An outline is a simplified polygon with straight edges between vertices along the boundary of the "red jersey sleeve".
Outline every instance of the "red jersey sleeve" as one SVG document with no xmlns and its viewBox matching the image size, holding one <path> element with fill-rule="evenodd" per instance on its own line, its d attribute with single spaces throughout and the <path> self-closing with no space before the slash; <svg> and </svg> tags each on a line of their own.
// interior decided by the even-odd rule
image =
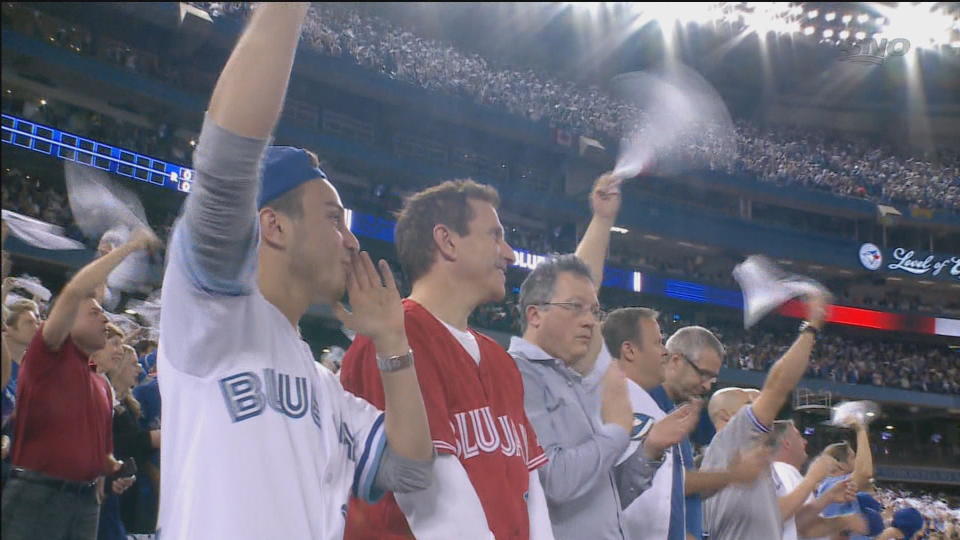
<svg viewBox="0 0 960 540">
<path fill-rule="evenodd" d="M 537 469 L 548 462 L 548 458 L 546 454 L 539 444 L 537 438 L 535 431 L 524 413 L 524 423 L 523 427 L 527 434 L 528 448 L 528 455 L 527 464 L 528 470 L 532 471 Z"/>
<path fill-rule="evenodd" d="M 437 347 L 427 333 L 419 329 L 411 314 L 407 310 L 406 330 L 408 341 L 414 356 L 414 363 L 427 414 L 434 446 L 438 453 L 457 455 L 457 444 L 448 409 L 446 395 L 439 368 Z M 382 410 L 386 407 L 382 383 L 377 365 L 375 348 L 370 338 L 358 336 L 347 352 L 342 363 L 340 376 L 342 385 L 345 389 L 366 400 Z"/>
</svg>

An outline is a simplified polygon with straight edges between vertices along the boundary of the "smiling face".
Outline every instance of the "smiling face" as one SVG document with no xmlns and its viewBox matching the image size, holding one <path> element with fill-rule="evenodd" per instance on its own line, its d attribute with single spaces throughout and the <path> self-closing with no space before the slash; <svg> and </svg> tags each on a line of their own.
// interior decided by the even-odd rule
<svg viewBox="0 0 960 540">
<path fill-rule="evenodd" d="M 474 218 L 468 222 L 468 235 L 461 236 L 451 230 L 455 247 L 454 274 L 459 277 L 464 286 L 474 290 L 481 303 L 501 301 L 505 296 L 506 270 L 514 260 L 513 250 L 504 238 L 504 230 L 494 206 L 486 202 L 472 199 L 468 201 Z"/>
</svg>

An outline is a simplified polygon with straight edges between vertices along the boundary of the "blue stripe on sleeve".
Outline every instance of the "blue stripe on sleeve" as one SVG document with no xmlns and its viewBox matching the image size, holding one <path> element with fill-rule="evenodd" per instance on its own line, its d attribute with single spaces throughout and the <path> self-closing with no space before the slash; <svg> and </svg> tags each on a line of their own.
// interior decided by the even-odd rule
<svg viewBox="0 0 960 540">
<path fill-rule="evenodd" d="M 747 414 L 754 425 L 759 430 L 764 433 L 769 433 L 770 429 L 759 422 L 753 412 L 752 407 L 747 407 Z"/>
<path fill-rule="evenodd" d="M 370 503 L 375 503 L 381 499 L 385 493 L 374 484 L 387 441 L 384 424 L 384 416 L 382 412 L 374 422 L 366 439 L 362 456 L 355 470 L 353 491 L 354 495 Z"/>
</svg>

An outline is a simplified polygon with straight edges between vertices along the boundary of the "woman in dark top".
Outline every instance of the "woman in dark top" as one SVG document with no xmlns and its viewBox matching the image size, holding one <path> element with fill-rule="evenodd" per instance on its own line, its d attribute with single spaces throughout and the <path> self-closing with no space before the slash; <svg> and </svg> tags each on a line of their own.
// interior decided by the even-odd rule
<svg viewBox="0 0 960 540">
<path fill-rule="evenodd" d="M 124 344 L 124 357 L 115 370 L 106 373 L 116 393 L 118 404 L 114 411 L 113 422 L 114 455 L 117 459 L 125 462 L 133 458 L 138 465 L 148 463 L 153 450 L 160 447 L 160 430 L 149 431 L 142 428 L 139 422 L 141 407 L 132 394 L 132 390 L 138 379 L 141 368 L 134 349 Z M 127 531 L 121 518 L 120 503 L 121 497 L 112 492 L 108 492 L 102 505 L 98 533 L 98 540 L 126 540 Z M 128 493 L 136 493 L 132 488 Z"/>
</svg>

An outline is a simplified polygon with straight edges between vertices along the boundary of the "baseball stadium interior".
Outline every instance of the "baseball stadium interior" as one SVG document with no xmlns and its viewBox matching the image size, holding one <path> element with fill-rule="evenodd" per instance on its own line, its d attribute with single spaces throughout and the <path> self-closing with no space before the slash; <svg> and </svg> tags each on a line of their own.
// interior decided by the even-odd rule
<svg viewBox="0 0 960 540">
<path fill-rule="evenodd" d="M 726 387 L 761 388 L 770 369 L 792 344 L 804 315 L 796 298 L 745 329 L 745 299 L 733 270 L 751 255 L 763 255 L 786 273 L 811 277 L 833 294 L 833 307 L 801 379 L 777 418 L 793 420 L 813 457 L 833 442 L 855 442 L 854 430 L 830 424 L 831 412 L 844 401 L 871 401 L 880 407 L 866 424 L 874 463 L 872 490 L 888 512 L 913 507 L 924 517 L 915 539 L 960 539 L 960 3 L 695 3 L 685 7 L 635 3 L 371 3 L 312 3 L 305 19 L 286 97 L 272 143 L 314 151 L 347 210 L 347 225 L 371 257 L 388 261 L 404 298 L 412 288 L 395 252 L 394 226 L 408 196 L 449 179 L 469 178 L 497 189 L 500 217 L 516 261 L 506 272 L 506 298 L 474 310 L 469 325 L 506 348 L 521 333 L 520 284 L 542 260 L 575 250 L 591 219 L 590 194 L 595 179 L 618 166 L 632 106 L 611 82 L 617 75 L 653 69 L 667 58 L 678 59 L 709 83 L 729 113 L 730 133 L 674 142 L 684 156 L 661 159 L 689 166 L 652 168 L 622 185 L 622 207 L 611 235 L 599 302 L 604 312 L 635 305 L 656 309 L 664 339 L 685 326 L 702 326 L 718 337 L 726 350 L 713 392 Z M 71 167 L 107 178 L 139 199 L 147 221 L 165 247 L 196 179 L 193 162 L 210 96 L 245 25 L 259 7 L 243 2 L 39 3 L 2 4 L 2 206 L 4 214 L 4 342 L 15 329 L 14 304 L 36 300 L 41 321 L 68 280 L 102 253 L 102 239 L 86 234 L 70 194 Z M 105 307 L 139 354 L 138 388 L 164 377 L 157 369 L 158 318 L 151 315 L 162 279 L 162 265 L 145 286 L 116 295 Z M 162 467 L 154 449 L 151 467 L 141 464 L 136 484 L 119 498 L 128 538 L 154 538 Z M 299 327 L 317 362 L 336 373 L 354 339 L 329 307 L 311 306 Z M 14 378 L 4 394 L 4 473 L 8 471 L 18 395 Z M 715 433 L 705 412 L 690 440 L 698 460 Z M 14 224 L 40 223 L 67 245 L 41 245 Z M 160 431 L 160 409 L 140 424 Z M 153 256 L 161 262 L 168 254 L 162 246 Z M 869 43 L 885 47 L 865 56 Z"/>
</svg>

